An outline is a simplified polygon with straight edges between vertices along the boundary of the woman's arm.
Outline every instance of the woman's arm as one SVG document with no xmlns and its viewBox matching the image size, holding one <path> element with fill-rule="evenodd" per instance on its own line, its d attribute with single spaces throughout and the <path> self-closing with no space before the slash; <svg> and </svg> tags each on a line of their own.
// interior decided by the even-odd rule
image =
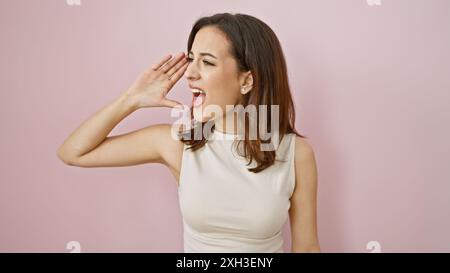
<svg viewBox="0 0 450 273">
<path fill-rule="evenodd" d="M 115 167 L 136 165 L 146 163 L 164 163 L 161 148 L 168 147 L 169 143 L 164 143 L 170 135 L 170 125 L 161 124 L 153 125 L 125 134 L 108 137 L 107 136 L 117 124 L 137 108 L 131 99 L 124 96 L 120 97 L 110 104 L 105 107 L 86 121 L 69 136 L 58 150 L 57 156 L 65 163 L 69 165 L 81 167 Z"/>
<path fill-rule="evenodd" d="M 317 202 L 317 171 L 314 153 L 312 147 L 302 138 L 296 136 L 295 151 L 295 167 L 296 185 L 291 200 L 291 206 L 289 211 L 292 239 L 292 252 L 320 252 L 320 248 L 317 231 L 317 219 L 316 214 Z"/>
<path fill-rule="evenodd" d="M 180 104 L 165 97 L 169 91 L 184 73 L 187 64 L 183 54 L 167 61 L 171 55 L 167 56 L 157 64 L 144 71 L 125 93 L 96 113 L 77 128 L 64 142 L 59 148 L 57 154 L 62 161 L 69 165 L 84 167 L 128 166 L 151 162 L 166 163 L 166 150 L 171 150 L 170 145 L 176 142 L 171 138 L 170 125 L 164 124 L 153 125 L 125 134 L 107 137 L 114 127 L 127 116 L 139 108 L 148 107 L 173 107 Z"/>
<path fill-rule="evenodd" d="M 137 109 L 137 105 L 130 96 L 124 94 L 110 104 L 106 106 L 80 125 L 64 142 L 59 148 L 57 155 L 62 161 L 69 165 L 77 165 L 79 162 L 81 157 L 91 151 L 103 142 L 104 142 L 107 136 L 118 123 Z"/>
</svg>

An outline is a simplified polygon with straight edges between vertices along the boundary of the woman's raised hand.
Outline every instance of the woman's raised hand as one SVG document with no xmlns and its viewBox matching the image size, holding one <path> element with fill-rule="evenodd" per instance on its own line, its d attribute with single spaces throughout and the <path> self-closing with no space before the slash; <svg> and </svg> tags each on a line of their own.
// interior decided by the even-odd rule
<svg viewBox="0 0 450 273">
<path fill-rule="evenodd" d="M 178 80 L 183 76 L 188 64 L 185 54 L 182 52 L 175 55 L 173 59 L 171 54 L 167 55 L 156 64 L 142 72 L 125 93 L 137 101 L 136 102 L 138 108 L 149 107 L 174 107 L 182 104 L 176 101 L 166 98 L 167 95 Z"/>
</svg>

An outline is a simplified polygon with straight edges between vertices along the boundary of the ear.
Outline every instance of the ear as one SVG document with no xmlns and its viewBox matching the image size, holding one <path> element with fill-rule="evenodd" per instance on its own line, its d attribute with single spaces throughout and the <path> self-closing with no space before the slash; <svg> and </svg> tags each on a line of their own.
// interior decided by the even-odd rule
<svg viewBox="0 0 450 273">
<path fill-rule="evenodd" d="M 253 87 L 253 77 L 251 71 L 247 71 L 241 76 L 240 87 L 240 91 L 242 95 L 244 95 L 251 91 Z"/>
</svg>

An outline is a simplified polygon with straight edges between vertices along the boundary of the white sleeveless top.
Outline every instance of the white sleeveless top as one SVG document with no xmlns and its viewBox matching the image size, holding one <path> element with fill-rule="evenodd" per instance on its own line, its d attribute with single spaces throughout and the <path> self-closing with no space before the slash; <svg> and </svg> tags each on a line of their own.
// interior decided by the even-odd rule
<svg viewBox="0 0 450 273">
<path fill-rule="evenodd" d="M 183 219 L 184 252 L 283 252 L 283 244 L 282 229 L 287 220 L 290 206 L 290 200 L 295 184 L 294 154 L 295 148 L 295 134 L 286 134 L 281 141 L 276 151 L 276 161 L 272 166 L 258 173 L 252 173 L 246 169 L 256 166 L 255 160 L 246 167 L 247 160 L 239 155 L 234 148 L 233 142 L 237 143 L 237 135 L 224 133 L 214 130 L 206 145 L 196 151 L 186 150 L 188 145 L 184 144 L 178 191 L 180 208 Z"/>
</svg>

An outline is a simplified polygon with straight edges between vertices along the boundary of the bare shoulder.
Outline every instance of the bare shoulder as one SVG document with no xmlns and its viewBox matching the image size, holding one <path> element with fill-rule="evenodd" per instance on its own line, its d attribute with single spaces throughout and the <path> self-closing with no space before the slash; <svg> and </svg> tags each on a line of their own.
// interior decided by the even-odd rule
<svg viewBox="0 0 450 273">
<path fill-rule="evenodd" d="M 307 188 L 314 188 L 317 183 L 317 169 L 315 155 L 313 148 L 310 143 L 302 137 L 296 136 L 295 145 L 295 156 L 294 163 L 295 161 L 296 185 L 295 189 L 300 188 L 300 185 Z"/>
<path fill-rule="evenodd" d="M 296 135 L 295 146 L 295 157 L 296 161 L 301 162 L 315 161 L 314 160 L 314 153 L 313 148 L 304 138 L 297 136 Z"/>
<path fill-rule="evenodd" d="M 160 144 L 161 142 L 160 153 L 165 165 L 169 168 L 176 177 L 177 178 L 180 170 L 184 144 L 180 140 L 176 138 L 176 135 L 172 133 L 172 124 L 159 124 L 158 129 L 160 132 Z"/>
</svg>

